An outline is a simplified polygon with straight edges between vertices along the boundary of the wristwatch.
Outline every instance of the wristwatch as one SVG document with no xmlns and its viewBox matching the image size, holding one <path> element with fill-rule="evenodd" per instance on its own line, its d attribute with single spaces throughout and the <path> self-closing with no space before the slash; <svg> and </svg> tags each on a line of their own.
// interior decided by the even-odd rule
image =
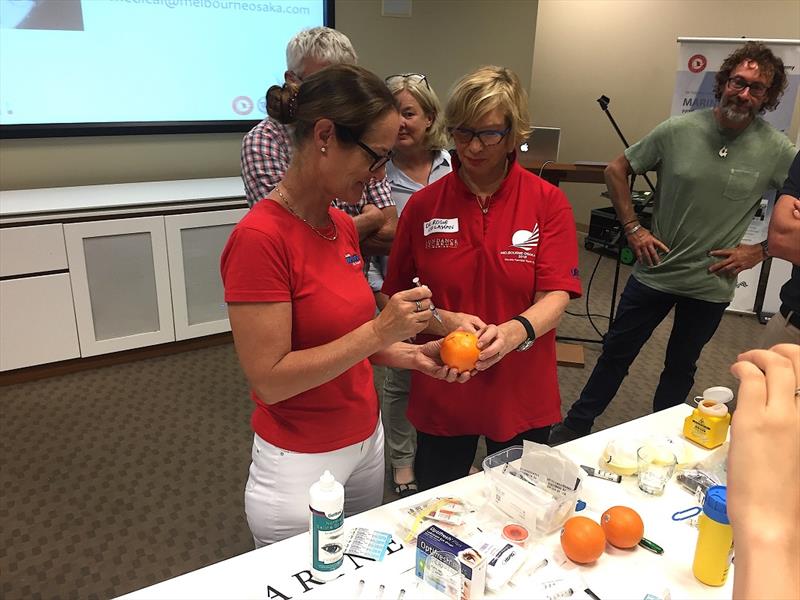
<svg viewBox="0 0 800 600">
<path fill-rule="evenodd" d="M 515 316 L 511 319 L 521 323 L 525 329 L 528 337 L 515 349 L 518 351 L 526 351 L 532 346 L 536 338 L 536 334 L 534 328 L 528 319 L 522 316 Z"/>
<path fill-rule="evenodd" d="M 760 244 L 762 250 L 763 256 L 763 260 L 765 260 L 771 257 L 768 246 L 768 239 L 764 239 Z"/>
</svg>

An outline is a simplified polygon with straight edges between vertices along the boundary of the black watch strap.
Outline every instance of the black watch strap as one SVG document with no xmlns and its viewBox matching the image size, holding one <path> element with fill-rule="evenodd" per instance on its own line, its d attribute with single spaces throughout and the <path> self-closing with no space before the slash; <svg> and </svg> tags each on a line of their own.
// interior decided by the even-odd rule
<svg viewBox="0 0 800 600">
<path fill-rule="evenodd" d="M 520 315 L 518 315 L 511 318 L 521 323 L 525 329 L 527 334 L 527 337 L 519 347 L 518 345 L 518 350 L 527 350 L 533 343 L 536 338 L 536 334 L 534 329 L 532 325 L 528 319 Z"/>
</svg>

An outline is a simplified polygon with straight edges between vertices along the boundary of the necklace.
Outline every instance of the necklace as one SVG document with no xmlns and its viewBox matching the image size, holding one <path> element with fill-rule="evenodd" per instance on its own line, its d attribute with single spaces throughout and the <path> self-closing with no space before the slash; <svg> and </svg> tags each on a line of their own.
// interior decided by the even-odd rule
<svg viewBox="0 0 800 600">
<path fill-rule="evenodd" d="M 481 202 L 480 198 L 476 193 L 475 197 L 478 204 L 481 210 L 484 215 L 488 213 L 489 207 L 492 197 L 492 195 L 487 196 L 486 199 L 485 204 Z"/>
<path fill-rule="evenodd" d="M 482 202 L 478 194 L 473 191 L 477 187 L 465 172 L 459 170 L 459 173 L 462 179 L 465 183 L 468 189 L 474 193 L 476 201 L 477 202 L 482 213 L 486 215 L 488 212 L 494 193 L 488 194 L 485 199 L 485 203 Z M 508 174 L 508 160 L 506 159 L 503 176 L 500 180 L 495 191 L 499 188 L 505 178 Z"/>
<path fill-rule="evenodd" d="M 294 216 L 302 221 L 307 225 L 318 235 L 324 239 L 330 241 L 336 240 L 338 236 L 338 230 L 335 223 L 331 218 L 331 222 L 333 226 L 333 235 L 327 235 L 296 212 L 285 195 L 281 191 L 281 187 L 279 184 L 275 189 L 277 193 L 287 208 Z"/>
</svg>

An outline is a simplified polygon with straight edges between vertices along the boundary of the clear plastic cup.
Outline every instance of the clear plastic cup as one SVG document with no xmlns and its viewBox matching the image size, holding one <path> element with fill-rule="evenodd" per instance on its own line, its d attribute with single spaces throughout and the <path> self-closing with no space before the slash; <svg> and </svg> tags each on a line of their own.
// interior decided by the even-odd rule
<svg viewBox="0 0 800 600">
<path fill-rule="evenodd" d="M 641 447 L 637 450 L 638 472 L 638 486 L 645 493 L 657 496 L 662 495 L 667 482 L 671 479 L 677 464 L 677 458 L 672 449 L 666 446 L 658 446 L 649 445 Z"/>
</svg>

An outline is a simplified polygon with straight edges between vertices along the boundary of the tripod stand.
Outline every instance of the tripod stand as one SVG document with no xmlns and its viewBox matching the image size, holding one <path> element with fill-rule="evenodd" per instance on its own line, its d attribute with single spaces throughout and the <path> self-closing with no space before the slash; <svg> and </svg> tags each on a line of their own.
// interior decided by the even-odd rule
<svg viewBox="0 0 800 600">
<path fill-rule="evenodd" d="M 614 276 L 610 302 L 608 330 L 612 325 L 614 320 L 623 246 L 622 241 L 624 239 L 622 225 L 618 223 L 606 231 L 612 237 L 609 246 L 616 249 L 616 256 Z M 592 320 L 589 305 L 589 298 L 593 279 L 602 256 L 599 256 L 587 286 L 586 301 L 586 315 L 590 323 L 600 337 L 600 339 L 565 337 L 558 336 L 557 339 L 561 341 L 572 341 L 603 344 L 605 337 L 594 324 Z M 610 121 L 615 131 L 627 149 L 629 144 L 609 110 L 610 98 L 602 94 L 597 102 Z M 653 193 L 653 195 L 649 201 L 641 205 L 633 206 L 637 216 L 641 214 L 654 198 L 655 194 L 655 187 L 645 173 L 644 178 Z M 630 184 L 630 191 L 633 192 L 636 176 L 635 172 L 631 177 Z"/>
</svg>

